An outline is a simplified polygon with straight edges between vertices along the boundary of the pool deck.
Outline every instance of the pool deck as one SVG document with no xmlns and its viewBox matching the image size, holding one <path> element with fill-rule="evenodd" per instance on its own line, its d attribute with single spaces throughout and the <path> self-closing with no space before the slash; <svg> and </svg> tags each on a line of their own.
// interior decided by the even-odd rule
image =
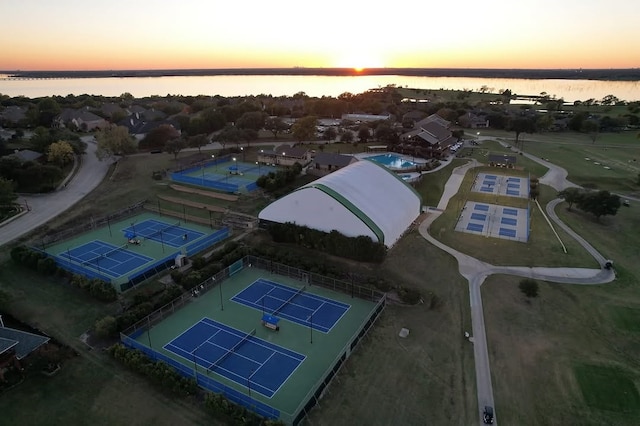
<svg viewBox="0 0 640 426">
<path fill-rule="evenodd" d="M 401 154 L 398 153 L 385 151 L 386 152 L 379 152 L 371 153 L 373 152 L 368 152 L 353 154 L 353 156 L 359 159 L 365 159 L 371 157 L 381 156 L 386 155 L 392 155 L 401 159 L 405 161 L 411 162 L 417 164 L 426 164 L 429 160 L 424 159 Z M 410 168 L 402 168 L 390 167 L 385 165 L 388 169 L 395 171 L 402 171 Z"/>
</svg>

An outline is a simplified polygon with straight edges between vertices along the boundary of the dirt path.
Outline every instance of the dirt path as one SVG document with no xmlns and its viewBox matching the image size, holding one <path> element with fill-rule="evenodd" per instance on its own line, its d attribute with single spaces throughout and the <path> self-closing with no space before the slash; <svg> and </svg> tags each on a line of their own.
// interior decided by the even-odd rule
<svg viewBox="0 0 640 426">
<path fill-rule="evenodd" d="M 191 201 L 179 198 L 173 197 L 162 196 L 158 196 L 159 199 L 173 203 L 193 207 L 198 208 L 209 211 L 218 212 L 226 212 L 228 209 L 221 207 L 198 202 Z"/>
<path fill-rule="evenodd" d="M 198 189 L 175 184 L 171 184 L 170 187 L 175 190 L 181 192 L 193 193 L 214 198 L 230 201 L 238 201 L 238 196 L 230 194 L 226 194 L 209 191 L 203 190 Z"/>
</svg>

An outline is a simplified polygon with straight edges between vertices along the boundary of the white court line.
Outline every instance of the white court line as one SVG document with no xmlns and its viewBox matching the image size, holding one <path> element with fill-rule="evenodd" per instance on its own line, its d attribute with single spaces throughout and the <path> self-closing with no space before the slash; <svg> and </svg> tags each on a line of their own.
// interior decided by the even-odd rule
<svg viewBox="0 0 640 426">
<path fill-rule="evenodd" d="M 337 306 L 347 308 L 351 305 L 341 302 L 332 300 L 332 299 L 306 292 L 303 292 L 305 296 L 321 301 L 325 303 L 330 304 Z M 261 281 L 269 285 L 275 286 L 285 290 L 292 291 L 292 288 L 288 286 L 275 282 L 260 278 L 260 279 L 256 281 Z M 309 287 L 313 287 L 313 285 L 309 284 Z"/>
</svg>

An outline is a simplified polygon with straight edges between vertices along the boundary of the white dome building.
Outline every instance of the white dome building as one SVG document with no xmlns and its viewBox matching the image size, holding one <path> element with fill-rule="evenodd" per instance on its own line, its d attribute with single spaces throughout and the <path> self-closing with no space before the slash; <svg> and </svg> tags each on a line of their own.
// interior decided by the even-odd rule
<svg viewBox="0 0 640 426">
<path fill-rule="evenodd" d="M 389 247 L 393 246 L 421 212 L 421 198 L 415 190 L 394 173 L 383 166 L 368 160 L 361 160 L 301 187 L 264 208 L 258 215 L 261 223 L 292 223 L 326 232 L 337 231 L 349 237 L 366 236 Z"/>
</svg>

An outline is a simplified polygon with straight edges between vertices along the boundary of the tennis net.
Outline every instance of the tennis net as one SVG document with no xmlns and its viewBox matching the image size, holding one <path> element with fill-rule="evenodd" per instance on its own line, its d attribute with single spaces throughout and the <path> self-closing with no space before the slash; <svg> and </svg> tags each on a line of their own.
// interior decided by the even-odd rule
<svg viewBox="0 0 640 426">
<path fill-rule="evenodd" d="M 222 363 L 228 356 L 237 351 L 238 348 L 248 340 L 248 339 L 256 334 L 256 330 L 255 327 L 252 331 L 247 334 L 238 342 L 220 357 L 212 363 L 208 370 L 213 371 L 214 368 Z"/>
<path fill-rule="evenodd" d="M 274 311 L 273 311 L 272 315 L 275 316 L 286 306 L 292 302 L 292 301 L 306 290 L 306 286 L 303 286 L 279 307 Z"/>
<path fill-rule="evenodd" d="M 82 265 L 95 264 L 97 264 L 100 258 L 103 258 L 108 257 L 112 255 L 117 252 L 125 250 L 128 248 L 128 244 L 125 244 L 121 246 L 104 253 L 86 261 L 82 262 Z"/>
<path fill-rule="evenodd" d="M 157 231 L 155 231 L 148 235 L 140 234 L 145 240 L 152 239 L 158 235 L 170 229 L 178 227 L 182 224 L 179 220 L 177 223 L 168 226 Z"/>
</svg>

